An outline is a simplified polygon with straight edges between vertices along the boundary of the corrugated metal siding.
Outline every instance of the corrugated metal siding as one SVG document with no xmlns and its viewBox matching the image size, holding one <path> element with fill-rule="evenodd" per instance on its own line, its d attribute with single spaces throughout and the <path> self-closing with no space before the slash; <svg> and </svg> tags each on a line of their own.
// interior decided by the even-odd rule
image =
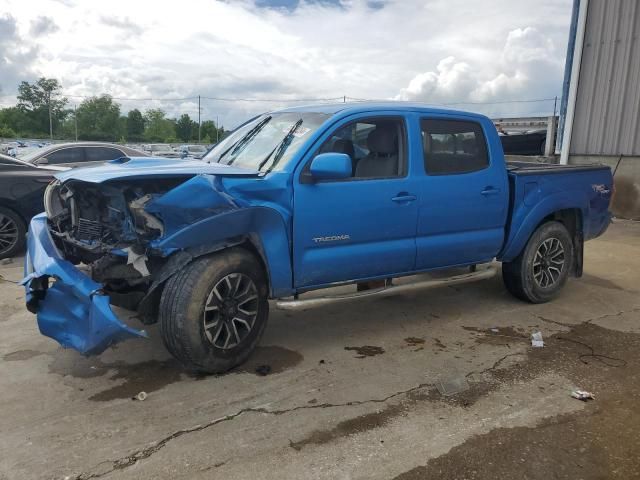
<svg viewBox="0 0 640 480">
<path fill-rule="evenodd" d="M 570 154 L 585 155 L 640 155 L 640 60 L 640 0 L 590 0 L 588 11 L 570 150 Z"/>
</svg>

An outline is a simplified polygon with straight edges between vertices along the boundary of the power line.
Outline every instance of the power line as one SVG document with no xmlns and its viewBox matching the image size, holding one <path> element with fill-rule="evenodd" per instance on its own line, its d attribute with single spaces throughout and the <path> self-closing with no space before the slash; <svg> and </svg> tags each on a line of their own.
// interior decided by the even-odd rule
<svg viewBox="0 0 640 480">
<path fill-rule="evenodd" d="M 466 101 L 456 102 L 434 103 L 432 105 L 448 106 L 461 105 L 491 105 L 500 104 L 523 103 L 537 103 L 551 101 L 555 101 L 557 97 L 550 97 L 552 98 L 535 99 L 513 100 L 486 101 L 484 102 Z M 386 99 L 380 100 L 352 97 L 347 96 L 346 98 L 349 100 L 360 101 L 372 101 L 389 102 L 390 100 Z"/>
<path fill-rule="evenodd" d="M 376 99 L 345 96 L 322 98 L 259 98 L 237 97 L 219 97 L 201 96 L 201 99 L 217 101 L 242 102 L 256 102 L 287 103 L 329 101 L 339 101 L 344 99 L 356 101 L 376 101 L 387 102 L 391 100 L 387 99 Z M 487 105 L 548 102 L 555 101 L 556 97 L 532 99 L 520 99 L 485 101 L 465 101 L 434 103 L 434 105 L 450 106 L 461 105 Z M 113 100 L 124 101 L 178 101 L 197 100 L 200 96 L 181 97 L 167 97 L 163 98 L 155 97 L 149 97 L 145 98 L 112 96 L 108 94 L 90 95 L 61 94 L 66 97 L 87 99 L 105 95 L 109 95 Z M 12 97 L 16 97 L 16 94 L 2 94 L 0 98 Z"/>
<path fill-rule="evenodd" d="M 125 101 L 176 101 L 197 100 L 198 96 L 178 98 L 136 98 L 118 97 L 112 96 L 108 94 L 94 95 L 77 95 L 63 94 L 63 96 L 73 98 L 82 98 L 86 99 L 98 97 L 108 95 L 114 100 Z"/>
<path fill-rule="evenodd" d="M 282 98 L 278 99 L 270 98 L 234 98 L 214 97 L 210 97 L 202 96 L 203 99 L 218 101 L 227 101 L 250 102 L 270 102 L 275 103 L 279 102 L 283 103 L 294 102 L 306 102 L 329 101 L 335 101 L 340 100 L 344 97 L 320 98 Z"/>
</svg>

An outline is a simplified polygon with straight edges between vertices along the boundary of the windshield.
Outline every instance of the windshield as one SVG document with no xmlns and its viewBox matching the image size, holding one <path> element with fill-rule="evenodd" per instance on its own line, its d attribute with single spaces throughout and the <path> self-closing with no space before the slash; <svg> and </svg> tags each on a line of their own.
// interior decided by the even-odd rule
<svg viewBox="0 0 640 480">
<path fill-rule="evenodd" d="M 219 143 L 202 159 L 209 163 L 218 163 L 265 172 L 282 169 L 294 155 L 300 147 L 318 128 L 329 116 L 328 114 L 305 112 L 284 112 L 262 115 L 240 127 Z"/>
</svg>

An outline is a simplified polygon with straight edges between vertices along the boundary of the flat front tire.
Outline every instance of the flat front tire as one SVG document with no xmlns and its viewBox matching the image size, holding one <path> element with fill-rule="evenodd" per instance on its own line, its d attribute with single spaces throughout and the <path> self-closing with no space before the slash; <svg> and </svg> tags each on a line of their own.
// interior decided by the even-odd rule
<svg viewBox="0 0 640 480">
<path fill-rule="evenodd" d="M 178 272 L 168 280 L 161 297 L 159 322 L 161 334 L 166 348 L 189 370 L 207 373 L 222 373 L 246 361 L 258 343 L 265 329 L 268 317 L 268 288 L 265 274 L 261 264 L 250 252 L 241 248 L 235 248 L 197 259 Z"/>
<path fill-rule="evenodd" d="M 516 297 L 532 303 L 545 303 L 557 296 L 566 282 L 573 265 L 574 257 L 574 249 L 570 234 L 562 223 L 555 221 L 550 221 L 539 226 L 530 238 L 521 254 L 511 262 L 503 262 L 502 267 L 503 280 L 507 289 Z"/>
</svg>

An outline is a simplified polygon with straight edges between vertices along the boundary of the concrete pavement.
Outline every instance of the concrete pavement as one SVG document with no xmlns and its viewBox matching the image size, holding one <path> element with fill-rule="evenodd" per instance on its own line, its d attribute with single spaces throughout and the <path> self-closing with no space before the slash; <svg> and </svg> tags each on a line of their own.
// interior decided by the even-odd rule
<svg viewBox="0 0 640 480">
<path fill-rule="evenodd" d="M 584 278 L 570 280 L 558 300 L 544 305 L 529 305 L 512 298 L 503 287 L 500 276 L 487 281 L 375 299 L 360 300 L 292 313 L 273 310 L 260 348 L 245 366 L 223 376 L 195 377 L 184 373 L 164 350 L 155 325 L 148 329 L 151 339 L 125 342 L 96 357 L 85 358 L 40 335 L 34 317 L 23 308 L 23 290 L 13 282 L 21 278 L 21 259 L 0 267 L 0 328 L 0 479 L 56 478 L 208 478 L 255 479 L 290 478 L 370 479 L 415 478 L 550 478 L 632 478 L 640 473 L 640 436 L 636 427 L 640 369 L 640 223 L 616 221 L 604 236 L 586 245 Z M 578 387 L 594 392 L 597 399 L 585 404 L 570 397 L 571 390 Z M 539 329 L 547 342 L 543 349 L 531 349 L 529 335 Z M 469 387 L 453 396 L 443 396 L 438 389 L 458 383 Z M 254 370 L 268 364 L 272 371 L 263 377 Z M 149 394 L 144 402 L 130 399 L 142 390 Z"/>
</svg>

